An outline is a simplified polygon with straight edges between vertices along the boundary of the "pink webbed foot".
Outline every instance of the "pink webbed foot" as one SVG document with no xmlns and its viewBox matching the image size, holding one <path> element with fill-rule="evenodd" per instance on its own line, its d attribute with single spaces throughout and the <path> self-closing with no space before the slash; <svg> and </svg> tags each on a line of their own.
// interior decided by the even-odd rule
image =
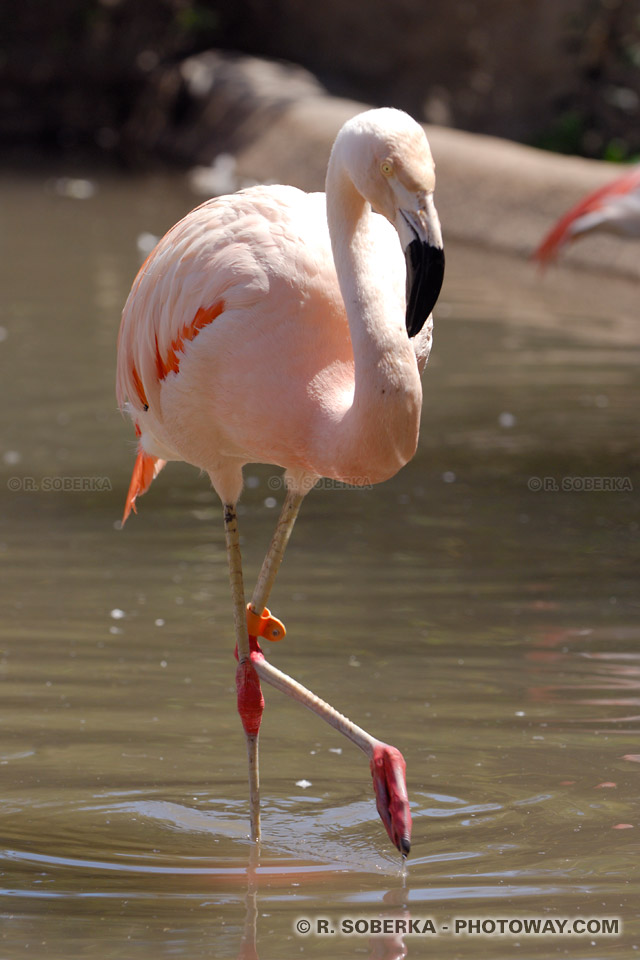
<svg viewBox="0 0 640 960">
<path fill-rule="evenodd" d="M 406 765 L 403 757 L 399 750 L 387 744 L 379 743 L 374 749 L 370 765 L 376 797 L 377 810 L 391 840 L 404 858 L 409 854 L 412 823 L 405 778 Z"/>
</svg>

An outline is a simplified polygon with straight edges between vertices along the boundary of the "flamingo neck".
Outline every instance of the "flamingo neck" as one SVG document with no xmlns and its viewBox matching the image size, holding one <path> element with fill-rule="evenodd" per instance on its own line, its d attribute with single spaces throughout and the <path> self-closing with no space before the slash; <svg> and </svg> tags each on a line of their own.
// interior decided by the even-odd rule
<svg viewBox="0 0 640 960">
<path fill-rule="evenodd" d="M 412 351 L 406 332 L 402 310 L 395 292 L 380 274 L 380 268 L 384 261 L 384 254 L 377 248 L 372 221 L 374 216 L 368 203 L 357 190 L 345 168 L 334 155 L 329 168 L 327 182 L 327 214 L 335 266 L 350 328 L 356 372 L 356 388 L 363 389 L 367 385 L 361 374 L 368 373 L 381 361 L 389 361 L 399 355 L 411 357 Z M 387 362 L 378 372 L 381 377 L 392 376 L 394 364 Z"/>
<path fill-rule="evenodd" d="M 350 329 L 354 366 L 353 396 L 341 411 L 339 424 L 333 424 L 335 441 L 353 470 L 369 471 L 369 482 L 378 482 L 395 474 L 414 454 L 417 442 L 422 396 L 421 384 L 414 350 L 406 332 L 403 301 L 391 279 L 395 273 L 389 263 L 390 252 L 384 241 L 389 239 L 368 203 L 356 188 L 348 172 L 340 139 L 334 148 L 328 169 L 326 190 L 328 222 L 336 271 Z M 400 256 L 399 243 L 397 250 L 392 247 L 391 256 Z"/>
</svg>

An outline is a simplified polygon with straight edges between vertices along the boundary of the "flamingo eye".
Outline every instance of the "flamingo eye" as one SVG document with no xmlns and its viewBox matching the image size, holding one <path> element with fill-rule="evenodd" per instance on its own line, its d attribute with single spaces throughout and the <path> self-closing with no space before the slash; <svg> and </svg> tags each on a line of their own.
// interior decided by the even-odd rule
<svg viewBox="0 0 640 960">
<path fill-rule="evenodd" d="M 381 171 L 385 177 L 390 177 L 393 173 L 393 164 L 388 160 L 384 160 L 381 165 Z"/>
</svg>

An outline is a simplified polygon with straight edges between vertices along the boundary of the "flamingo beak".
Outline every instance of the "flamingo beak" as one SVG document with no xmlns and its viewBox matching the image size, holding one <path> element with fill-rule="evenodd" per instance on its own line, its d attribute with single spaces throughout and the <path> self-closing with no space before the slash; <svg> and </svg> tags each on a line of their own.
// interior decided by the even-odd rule
<svg viewBox="0 0 640 960">
<path fill-rule="evenodd" d="M 406 281 L 406 328 L 410 338 L 415 337 L 421 330 L 436 304 L 442 285 L 444 274 L 444 255 L 441 229 L 432 194 L 421 195 L 416 205 L 406 205 L 398 211 L 396 226 L 405 252 L 407 276 Z"/>
<path fill-rule="evenodd" d="M 444 252 L 442 246 L 439 247 L 417 238 L 410 242 L 405 251 L 407 270 L 407 289 L 406 326 L 409 337 L 413 338 L 419 333 L 435 306 L 442 286 L 444 274 Z"/>
</svg>

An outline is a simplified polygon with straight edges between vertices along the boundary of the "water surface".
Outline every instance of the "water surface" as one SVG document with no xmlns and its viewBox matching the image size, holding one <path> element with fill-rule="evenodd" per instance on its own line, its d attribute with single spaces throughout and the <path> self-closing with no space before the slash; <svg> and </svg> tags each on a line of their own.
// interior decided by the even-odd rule
<svg viewBox="0 0 640 960">
<path fill-rule="evenodd" d="M 414 461 L 391 482 L 367 491 L 320 489 L 307 497 L 271 602 L 289 628 L 286 640 L 268 651 L 273 661 L 406 755 L 414 824 L 413 847 L 405 877 L 376 814 L 365 757 L 316 718 L 269 689 L 261 739 L 264 842 L 257 853 L 248 841 L 244 743 L 235 712 L 232 626 L 220 508 L 204 477 L 182 463 L 167 467 L 122 533 L 117 528 L 136 448 L 130 428 L 117 413 L 113 394 L 114 348 L 120 310 L 140 260 L 135 239 L 144 232 L 160 234 L 196 202 L 180 179 L 96 177 L 94 195 L 76 200 L 51 177 L 12 174 L 2 179 L 3 237 L 0 357 L 3 362 L 1 524 L 3 615 L 0 624 L 0 957 L 70 958 L 248 957 L 294 957 L 629 957 L 640 947 L 638 860 L 640 654 L 638 537 L 640 345 L 637 289 L 629 282 L 559 270 L 542 280 L 528 264 L 449 242 L 448 273 L 436 318 L 435 348 L 426 375 L 421 447 Z M 253 582 L 282 498 L 278 469 L 249 466 L 240 514 L 247 580 Z M 453 936 L 453 919 L 620 917 L 625 931 L 619 936 Z M 296 920 L 329 918 L 336 931 L 343 918 L 432 918 L 439 935 L 376 938 L 295 934 Z"/>
</svg>

